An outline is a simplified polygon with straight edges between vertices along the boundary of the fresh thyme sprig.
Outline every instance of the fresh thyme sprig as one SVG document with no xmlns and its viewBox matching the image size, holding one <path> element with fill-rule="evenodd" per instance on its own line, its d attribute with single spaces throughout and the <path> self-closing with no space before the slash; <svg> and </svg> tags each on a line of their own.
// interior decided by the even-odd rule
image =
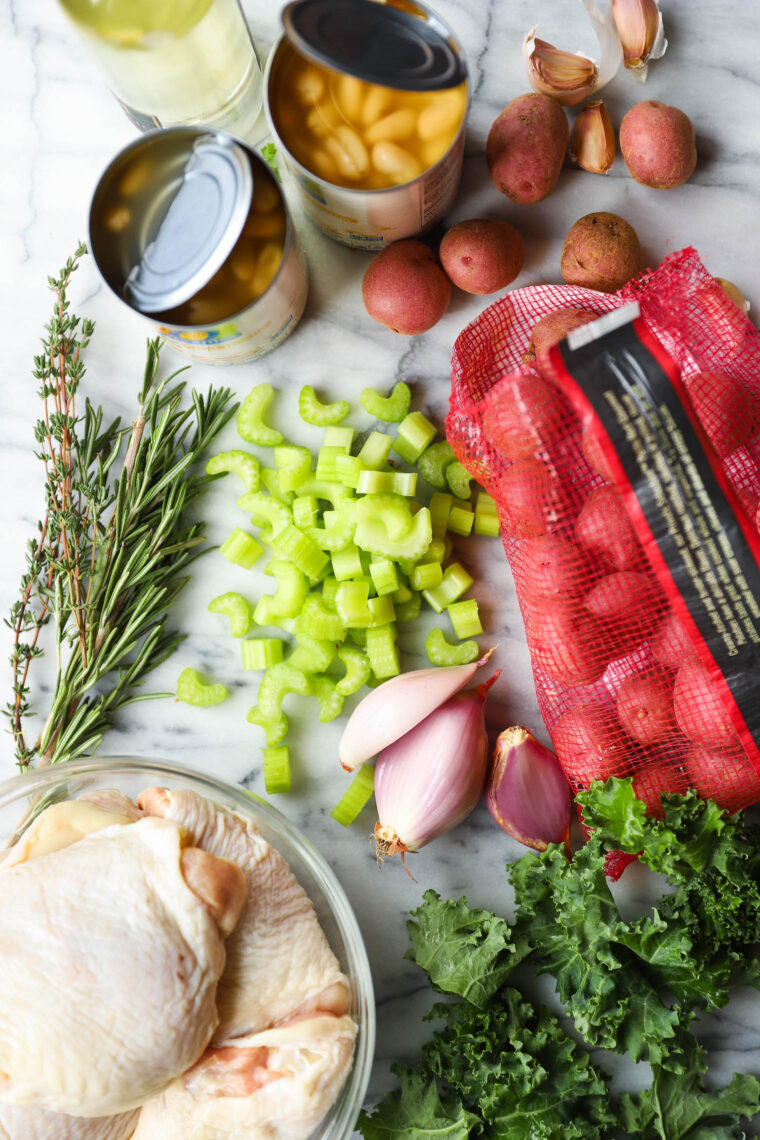
<svg viewBox="0 0 760 1140">
<path fill-rule="evenodd" d="M 192 407 L 182 407 L 185 382 L 175 382 L 178 373 L 158 380 L 159 340 L 149 342 L 137 414 L 132 426 L 122 427 L 118 419 L 103 427 L 103 411 L 86 399 L 82 415 L 76 412 L 76 394 L 85 372 L 82 356 L 95 325 L 71 313 L 66 289 L 87 247 L 80 245 L 56 278 L 48 278 L 56 299 L 42 354 L 33 361 L 44 410 L 34 430 L 44 471 L 45 507 L 36 538 L 29 542 L 19 596 L 5 622 L 12 631 L 13 700 L 6 707 L 19 766 L 53 763 L 92 753 L 100 744 L 118 709 L 135 701 L 166 694 L 138 692 L 149 672 L 165 660 L 184 638 L 167 627 L 168 612 L 189 579 L 185 570 L 205 549 L 203 524 L 188 521 L 184 512 L 207 487 L 209 477 L 194 472 L 194 462 L 235 412 L 229 388 L 210 389 L 205 397 L 192 391 Z M 49 623 L 55 629 L 56 676 L 49 710 L 39 737 L 29 744 L 25 724 L 30 713 L 30 667 L 42 654 L 41 634 Z"/>
</svg>

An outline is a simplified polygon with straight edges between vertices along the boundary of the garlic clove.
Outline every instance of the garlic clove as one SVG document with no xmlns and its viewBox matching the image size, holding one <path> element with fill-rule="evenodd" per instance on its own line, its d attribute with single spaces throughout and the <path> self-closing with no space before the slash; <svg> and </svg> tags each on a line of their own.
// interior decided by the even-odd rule
<svg viewBox="0 0 760 1140">
<path fill-rule="evenodd" d="M 639 79 L 645 80 L 648 60 L 660 58 L 664 53 L 667 46 L 658 0 L 612 0 L 612 12 L 622 45 L 624 66 L 635 73 Z"/>
<path fill-rule="evenodd" d="M 488 658 L 488 654 L 480 660 L 463 666 L 439 667 L 408 672 L 389 679 L 370 692 L 355 708 L 345 727 L 339 746 L 339 759 L 343 768 L 352 771 L 406 734 L 467 684 L 477 670 Z"/>
<path fill-rule="evenodd" d="M 553 97 L 564 106 L 574 106 L 596 90 L 598 83 L 598 70 L 596 64 L 586 56 L 562 51 L 546 41 L 534 37 L 535 28 L 523 42 L 529 81 L 536 92 Z"/>
<path fill-rule="evenodd" d="M 750 307 L 750 303 L 743 295 L 740 289 L 732 282 L 726 279 L 716 277 L 715 279 L 726 294 L 743 313 L 748 314 Z"/>
<path fill-rule="evenodd" d="M 490 814 L 503 830 L 524 845 L 543 852 L 551 843 L 569 844 L 572 800 L 569 785 L 555 753 L 539 742 L 524 726 L 514 726 L 503 731 L 498 737 L 486 788 L 486 805 Z"/>
<path fill-rule="evenodd" d="M 614 129 L 608 112 L 602 101 L 589 102 L 578 115 L 572 129 L 570 139 L 570 159 L 584 169 L 593 173 L 606 174 L 614 160 L 616 147 Z"/>
</svg>

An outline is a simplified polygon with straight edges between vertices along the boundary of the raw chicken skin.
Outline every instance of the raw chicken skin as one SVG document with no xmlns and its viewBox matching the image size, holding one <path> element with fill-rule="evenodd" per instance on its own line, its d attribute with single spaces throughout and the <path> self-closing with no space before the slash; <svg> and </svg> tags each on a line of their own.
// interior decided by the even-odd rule
<svg viewBox="0 0 760 1140">
<path fill-rule="evenodd" d="M 227 943 L 227 963 L 218 988 L 219 1025 L 214 1035 L 214 1045 L 261 1030 L 297 1013 L 320 1010 L 342 1015 L 349 1010 L 349 986 L 319 924 L 313 905 L 282 858 L 250 823 L 190 791 L 152 788 L 138 796 L 138 803 L 146 813 L 174 821 L 186 830 L 195 846 L 236 863 L 244 873 L 247 888 L 246 901 L 236 928 Z"/>
<path fill-rule="evenodd" d="M 6 1104 L 0 1104 L 0 1140 L 128 1140 L 133 1134 L 138 1115 L 136 1111 L 116 1116 L 91 1119 L 67 1116 L 35 1108 L 19 1108 Z"/>
<path fill-rule="evenodd" d="M 147 818 L 130 824 L 107 827 L 66 847 L 0 871 L 0 1101 L 79 1116 L 110 1116 L 139 1106 L 195 1063 L 206 1048 L 217 1024 L 215 990 L 225 962 L 222 933 L 211 911 L 227 905 L 228 912 L 217 914 L 221 926 L 229 928 L 243 903 L 244 883 L 238 868 L 217 860 L 218 882 L 209 882 L 208 854 L 203 852 L 203 888 L 214 896 L 200 899 L 185 880 L 184 866 L 198 870 L 193 848 L 182 848 L 186 837 L 175 823 Z"/>
<path fill-rule="evenodd" d="M 140 818 L 142 814 L 132 801 L 120 792 L 108 790 L 98 794 L 97 800 L 84 797 L 77 800 L 68 800 L 50 805 L 37 816 L 2 860 L 2 868 L 6 868 L 39 856 L 71 845 L 87 835 L 116 824 L 126 825 Z"/>
<path fill-rule="evenodd" d="M 306 1140 L 338 1096 L 351 1065 L 356 1027 L 351 1017 L 325 1014 L 296 1018 L 291 1022 L 240 1038 L 219 1049 L 211 1048 L 185 1076 L 177 1080 L 159 1097 L 146 1104 L 141 1112 L 134 1140 Z"/>
</svg>

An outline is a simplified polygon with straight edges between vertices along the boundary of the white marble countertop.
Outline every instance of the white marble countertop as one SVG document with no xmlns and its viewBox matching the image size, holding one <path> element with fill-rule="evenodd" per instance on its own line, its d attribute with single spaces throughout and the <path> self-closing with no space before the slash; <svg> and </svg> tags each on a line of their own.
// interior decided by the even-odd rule
<svg viewBox="0 0 760 1140">
<path fill-rule="evenodd" d="M 481 215 L 510 219 L 524 235 L 527 257 L 517 285 L 559 281 L 560 243 L 573 220 L 594 208 L 620 213 L 636 227 L 650 266 L 672 250 L 694 244 L 711 272 L 734 280 L 760 312 L 760 261 L 757 233 L 757 196 L 760 179 L 758 83 L 745 45 L 760 43 L 760 5 L 664 2 L 669 53 L 652 67 L 645 88 L 622 71 L 604 94 L 616 126 L 627 107 L 645 97 L 659 98 L 684 109 L 695 122 L 700 160 L 692 181 L 673 193 L 649 190 L 630 179 L 620 156 L 606 179 L 566 167 L 555 192 L 540 205 L 520 208 L 499 195 L 488 179 L 483 148 L 490 123 L 508 101 L 527 89 L 520 56 L 521 36 L 537 21 L 547 39 L 573 49 L 595 50 L 580 4 L 555 0 L 511 4 L 438 0 L 436 6 L 463 39 L 470 63 L 473 95 L 462 189 L 448 222 Z M 41 480 L 31 430 L 38 404 L 30 367 L 51 302 L 44 285 L 85 234 L 88 203 L 98 175 L 116 151 L 135 137 L 134 129 L 108 94 L 99 70 L 53 0 L 7 0 L 0 11 L 0 35 L 5 48 L 0 88 L 3 172 L 0 182 L 0 272 L 4 405 L 0 434 L 0 612 L 6 613 L 19 585 L 24 549 L 41 507 Z M 354 905 L 369 950 L 377 996 L 379 1041 L 370 1098 L 389 1085 L 388 1062 L 413 1057 L 427 1031 L 419 1019 L 432 999 L 420 971 L 401 957 L 406 946 L 405 918 L 428 887 L 498 910 L 510 904 L 503 864 L 523 851 L 499 831 L 483 809 L 414 859 L 415 883 L 395 864 L 378 871 L 367 838 L 375 818 L 369 810 L 346 832 L 328 817 L 347 782 L 335 759 L 341 721 L 314 730 L 311 708 L 292 702 L 295 792 L 277 804 L 329 858 Z M 264 379 L 281 389 L 275 418 L 298 441 L 317 442 L 316 428 L 291 431 L 298 389 L 307 381 L 333 398 L 354 398 L 365 385 L 389 388 L 397 378 L 414 383 L 416 405 L 441 423 L 447 408 L 450 351 L 458 331 L 490 302 L 455 291 L 449 312 L 431 332 L 413 339 L 399 337 L 369 319 L 362 306 L 359 284 L 368 256 L 337 246 L 295 215 L 310 267 L 311 291 L 305 318 L 289 341 L 259 362 L 221 371 L 194 365 L 190 380 L 200 389 L 212 382 L 230 384 L 240 395 Z M 244 718 L 255 699 L 256 678 L 239 669 L 239 648 L 205 606 L 221 590 L 242 588 L 255 597 L 268 579 L 238 571 L 213 553 L 199 563 L 172 620 L 188 637 L 173 659 L 154 674 L 155 688 L 172 689 L 181 667 L 197 665 L 231 686 L 233 697 L 220 708 L 202 711 L 168 701 L 138 704 L 121 717 L 102 752 L 171 758 L 262 792 L 260 734 Z M 530 668 L 509 572 L 498 542 L 478 538 L 470 548 L 489 640 L 497 644 L 501 678 L 490 703 L 491 728 L 522 722 L 540 731 Z M 86 261 L 71 292 L 75 308 L 98 322 L 88 359 L 88 392 L 109 414 L 131 415 L 141 373 L 147 324 L 114 300 Z M 760 1072 L 760 1005 L 756 993 L 734 1003 L 704 1026 L 719 1082 L 735 1069 Z M 232 491 L 221 481 L 203 502 L 211 539 L 220 542 L 239 520 Z M 247 0 L 244 6 L 257 38 L 264 46 L 278 35 L 280 2 Z M 644 873 L 634 868 L 619 889 L 631 895 L 647 888 Z M 0 775 L 14 772 L 9 736 L 2 736 Z M 630 1086 L 647 1083 L 644 1070 L 623 1074 Z M 422 639 L 402 644 L 412 665 Z M 234 425 L 219 443 L 234 446 Z M 165 366 L 183 363 L 166 349 Z"/>
</svg>

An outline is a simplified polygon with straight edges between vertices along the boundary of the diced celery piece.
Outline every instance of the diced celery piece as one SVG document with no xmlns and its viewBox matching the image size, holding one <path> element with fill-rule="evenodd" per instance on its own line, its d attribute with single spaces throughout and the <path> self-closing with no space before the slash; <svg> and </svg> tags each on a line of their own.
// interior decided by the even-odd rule
<svg viewBox="0 0 760 1140">
<path fill-rule="evenodd" d="M 446 532 L 450 513 L 453 503 L 453 495 L 446 493 L 436 492 L 431 497 L 429 505 L 431 516 L 432 533 L 437 538 L 443 538 Z"/>
<path fill-rule="evenodd" d="M 403 604 L 411 600 L 413 593 L 406 584 L 400 584 L 397 590 L 391 595 L 395 605 Z"/>
<path fill-rule="evenodd" d="M 500 532 L 499 519 L 496 504 L 493 498 L 484 491 L 479 491 L 476 500 L 474 528 L 475 533 L 482 536 L 498 537 Z"/>
<path fill-rule="evenodd" d="M 245 494 L 237 499 L 237 506 L 242 510 L 250 514 L 252 523 L 262 527 L 262 536 L 266 542 L 270 542 L 292 522 L 292 512 L 287 505 L 261 492 Z"/>
<path fill-rule="evenodd" d="M 404 497 L 411 498 L 415 493 L 417 481 L 417 472 L 396 472 L 393 476 L 393 492 Z M 414 502 L 410 504 L 410 509 L 414 515 L 418 510 L 421 509 L 421 505 Z"/>
<path fill-rule="evenodd" d="M 332 678 L 322 675 L 318 675 L 311 678 L 311 695 L 318 699 L 320 706 L 320 712 L 319 719 L 321 723 L 328 723 L 336 718 L 342 711 L 345 697 L 339 692 L 336 682 Z"/>
<path fill-rule="evenodd" d="M 300 529 L 308 531 L 309 528 L 317 524 L 319 511 L 317 498 L 312 495 L 306 495 L 302 496 L 298 496 L 294 499 L 291 510 L 294 524 Z"/>
<path fill-rule="evenodd" d="M 341 427 L 331 426 L 326 428 L 321 446 L 338 448 L 346 455 L 350 455 L 352 445 L 354 436 L 354 429 L 349 427 Z"/>
<path fill-rule="evenodd" d="M 264 767 L 264 784 L 267 794 L 289 793 L 291 786 L 290 758 L 288 746 L 284 746 L 270 747 L 263 749 Z"/>
<path fill-rule="evenodd" d="M 448 531 L 460 535 L 465 536 L 469 535 L 472 529 L 474 521 L 474 514 L 469 506 L 459 505 L 454 505 L 451 510 L 448 522 Z"/>
<path fill-rule="evenodd" d="M 247 639 L 241 643 L 242 669 L 247 670 L 265 670 L 283 661 L 283 644 L 280 638 L 258 638 L 256 639 Z"/>
<path fill-rule="evenodd" d="M 357 818 L 372 796 L 374 788 L 374 770 L 372 766 L 364 764 L 357 770 L 352 781 L 347 790 L 330 814 L 341 826 L 348 826 Z"/>
<path fill-rule="evenodd" d="M 446 481 L 450 489 L 457 498 L 465 500 L 470 499 L 470 481 L 472 477 L 463 465 L 459 461 L 455 461 L 446 467 L 445 472 Z"/>
<path fill-rule="evenodd" d="M 295 494 L 291 491 L 286 492 L 282 490 L 280 479 L 280 471 L 274 468 L 262 466 L 261 471 L 261 482 L 262 486 L 269 494 L 274 499 L 288 506 L 289 506 Z"/>
<path fill-rule="evenodd" d="M 395 642 L 396 634 L 395 627 L 391 624 L 367 629 L 366 650 L 372 671 L 376 678 L 384 679 L 397 675 L 400 671 L 400 664 Z"/>
<path fill-rule="evenodd" d="M 397 538 L 392 538 L 384 523 L 378 519 L 360 518 L 356 530 L 354 538 L 356 545 L 371 554 L 383 555 L 396 560 L 401 558 L 420 559 L 425 553 L 432 538 L 430 512 L 424 508 L 414 516 L 407 533 Z"/>
<path fill-rule="evenodd" d="M 315 580 L 328 562 L 328 557 L 313 540 L 310 536 L 291 524 L 272 538 L 272 547 L 279 558 L 291 562 L 309 578 Z"/>
<path fill-rule="evenodd" d="M 252 609 L 248 601 L 239 592 L 228 592 L 215 598 L 208 604 L 208 612 L 215 614 L 223 614 L 229 619 L 231 636 L 238 638 L 243 636 L 249 631 L 253 618 Z"/>
<path fill-rule="evenodd" d="M 370 597 L 367 604 L 371 615 L 373 627 L 377 627 L 387 625 L 395 620 L 395 609 L 393 601 L 388 595 L 383 597 Z"/>
<path fill-rule="evenodd" d="M 355 628 L 347 630 L 347 635 L 354 644 L 355 645 L 362 648 L 366 645 L 366 628 Z"/>
<path fill-rule="evenodd" d="M 264 414 L 274 395 L 274 389 L 270 383 L 262 383 L 255 386 L 247 396 L 239 408 L 237 416 L 237 429 L 240 436 L 248 442 L 262 446 L 278 446 L 283 443 L 283 437 L 280 432 L 266 425 L 263 420 Z"/>
<path fill-rule="evenodd" d="M 321 640 L 328 640 L 336 642 L 342 642 L 346 634 L 346 629 L 338 614 L 333 613 L 328 610 L 322 598 L 316 594 L 311 594 L 306 598 L 297 621 L 296 630 Z"/>
<path fill-rule="evenodd" d="M 324 427 L 337 424 L 347 416 L 350 410 L 348 402 L 343 400 L 325 404 L 318 399 L 312 386 L 306 385 L 301 390 L 299 396 L 299 413 L 304 421 L 314 426 Z"/>
<path fill-rule="evenodd" d="M 414 519 L 410 509 L 409 501 L 403 497 L 393 494 L 373 494 L 356 500 L 355 514 L 358 523 L 365 521 L 380 521 L 390 538 L 395 539 L 408 535 L 411 529 Z"/>
<path fill-rule="evenodd" d="M 328 669 L 335 655 L 335 644 L 331 641 L 315 638 L 300 632 L 296 634 L 297 646 L 290 654 L 287 663 L 305 674 L 321 673 Z"/>
<path fill-rule="evenodd" d="M 259 601 L 254 612 L 254 620 L 260 625 L 277 624 L 281 619 L 293 618 L 298 615 L 307 596 L 309 587 L 306 575 L 293 564 L 279 559 L 273 559 L 266 568 L 266 573 L 277 580 L 277 588 L 274 595 L 264 595 Z"/>
<path fill-rule="evenodd" d="M 435 438 L 436 430 L 433 424 L 420 412 L 416 411 L 407 415 L 399 425 L 398 432 L 393 443 L 393 449 L 403 459 L 411 464 L 416 463 L 420 456 Z"/>
<path fill-rule="evenodd" d="M 440 585 L 429 590 L 424 590 L 423 595 L 425 599 L 437 613 L 442 613 L 445 608 L 462 597 L 473 584 L 473 579 L 459 563 L 453 563 L 444 570 Z"/>
<path fill-rule="evenodd" d="M 425 558 L 427 562 L 436 562 L 443 563 L 445 556 L 445 543 L 443 539 L 439 538 L 433 538 L 426 553 Z"/>
<path fill-rule="evenodd" d="M 331 552 L 340 550 L 352 543 L 353 538 L 356 527 L 356 523 L 349 513 L 343 514 L 336 512 L 325 512 L 323 517 L 325 524 L 324 528 L 313 527 L 309 529 L 309 535 L 318 547 Z M 335 516 L 328 519 L 328 515 Z"/>
<path fill-rule="evenodd" d="M 334 575 L 329 575 L 322 581 L 322 593 L 323 603 L 330 612 L 337 613 L 335 602 L 339 582 Z"/>
<path fill-rule="evenodd" d="M 368 606 L 369 587 L 365 581 L 343 581 L 338 588 L 336 596 L 336 607 L 341 620 L 347 628 L 365 627 L 370 625 L 372 621 L 372 615 Z"/>
<path fill-rule="evenodd" d="M 425 643 L 426 652 L 431 664 L 442 667 L 467 664 L 477 659 L 480 651 L 476 642 L 469 640 L 454 646 L 448 642 L 440 628 L 433 628 L 427 636 Z"/>
<path fill-rule="evenodd" d="M 358 459 L 363 469 L 371 470 L 382 470 L 387 469 L 387 461 L 393 442 L 392 438 L 389 434 L 376 431 L 371 431 L 367 437 L 358 454 Z"/>
<path fill-rule="evenodd" d="M 273 455 L 275 466 L 278 470 L 278 478 L 280 490 L 284 493 L 295 491 L 311 473 L 311 454 L 308 448 L 291 445 L 274 448 Z"/>
<path fill-rule="evenodd" d="M 239 527 L 235 527 L 232 532 L 219 548 L 220 553 L 232 563 L 240 566 L 246 569 L 250 569 L 263 552 L 263 547 L 250 535 Z"/>
<path fill-rule="evenodd" d="M 317 460 L 315 475 L 318 480 L 331 481 L 340 481 L 340 474 L 336 464 L 337 458 L 345 458 L 345 452 L 341 447 L 327 446 L 323 446 L 319 449 Z"/>
<path fill-rule="evenodd" d="M 430 589 L 440 584 L 443 576 L 440 562 L 425 562 L 417 565 L 410 576 L 410 583 L 413 588 L 420 591 Z"/>
<path fill-rule="evenodd" d="M 429 485 L 442 490 L 447 487 L 446 472 L 447 467 L 454 462 L 456 458 L 450 444 L 446 441 L 440 441 L 429 446 L 418 459 L 417 464 L 420 475 Z"/>
<path fill-rule="evenodd" d="M 358 494 L 384 494 L 389 493 L 411 498 L 415 492 L 417 473 L 393 472 L 385 472 L 373 470 L 362 470 L 358 477 L 356 489 Z"/>
<path fill-rule="evenodd" d="M 222 683 L 210 684 L 206 683 L 200 673 L 192 667 L 186 667 L 180 674 L 177 681 L 177 699 L 187 704 L 197 707 L 210 707 L 222 703 L 229 695 L 229 690 Z"/>
<path fill-rule="evenodd" d="M 411 401 L 411 391 L 406 383 L 400 381 L 395 384 L 390 396 L 382 397 L 374 388 L 365 388 L 360 395 L 360 403 L 366 412 L 377 419 L 386 422 L 401 422 L 407 414 Z"/>
<path fill-rule="evenodd" d="M 309 477 L 298 489 L 298 495 L 312 495 L 319 499 L 327 501 L 336 509 L 340 506 L 341 502 L 353 498 L 352 490 L 339 481 L 318 480 L 314 477 Z"/>
<path fill-rule="evenodd" d="M 407 622 L 416 620 L 419 615 L 421 607 L 421 596 L 419 592 L 413 591 L 409 599 L 402 602 L 395 601 L 396 617 L 397 621 Z"/>
<path fill-rule="evenodd" d="M 368 680 L 371 672 L 371 667 L 366 654 L 359 649 L 345 645 L 337 648 L 337 656 L 345 667 L 347 673 L 337 682 L 336 689 L 344 697 L 358 691 Z"/>
<path fill-rule="evenodd" d="M 258 693 L 258 707 L 263 714 L 273 719 L 281 714 L 284 697 L 290 693 L 295 693 L 308 696 L 311 690 L 309 680 L 303 672 L 286 663 L 278 663 L 266 671 L 260 683 Z"/>
<path fill-rule="evenodd" d="M 447 610 L 454 631 L 458 638 L 462 639 L 478 635 L 483 632 L 478 610 L 478 605 L 476 599 L 467 599 L 448 605 Z"/>
<path fill-rule="evenodd" d="M 390 559 L 382 558 L 370 564 L 370 574 L 378 595 L 382 597 L 389 594 L 394 594 L 399 588 L 398 572 L 394 563 Z"/>
<path fill-rule="evenodd" d="M 340 453 L 335 460 L 335 467 L 337 479 L 346 487 L 352 489 L 356 489 L 360 475 L 363 469 L 360 458 Z"/>
<path fill-rule="evenodd" d="M 240 449 L 233 449 L 216 454 L 208 459 L 206 466 L 206 473 L 210 475 L 219 475 L 232 472 L 241 479 L 247 492 L 254 492 L 259 489 L 261 464 L 256 457 Z"/>
<path fill-rule="evenodd" d="M 264 729 L 267 746 L 279 745 L 287 733 L 289 727 L 287 717 L 282 713 L 273 715 L 264 713 L 256 704 L 249 710 L 246 718 L 249 723 L 257 725 Z"/>
<path fill-rule="evenodd" d="M 331 554 L 333 573 L 339 583 L 362 575 L 362 566 L 358 548 L 351 542 L 341 550 L 335 551 Z"/>
</svg>

